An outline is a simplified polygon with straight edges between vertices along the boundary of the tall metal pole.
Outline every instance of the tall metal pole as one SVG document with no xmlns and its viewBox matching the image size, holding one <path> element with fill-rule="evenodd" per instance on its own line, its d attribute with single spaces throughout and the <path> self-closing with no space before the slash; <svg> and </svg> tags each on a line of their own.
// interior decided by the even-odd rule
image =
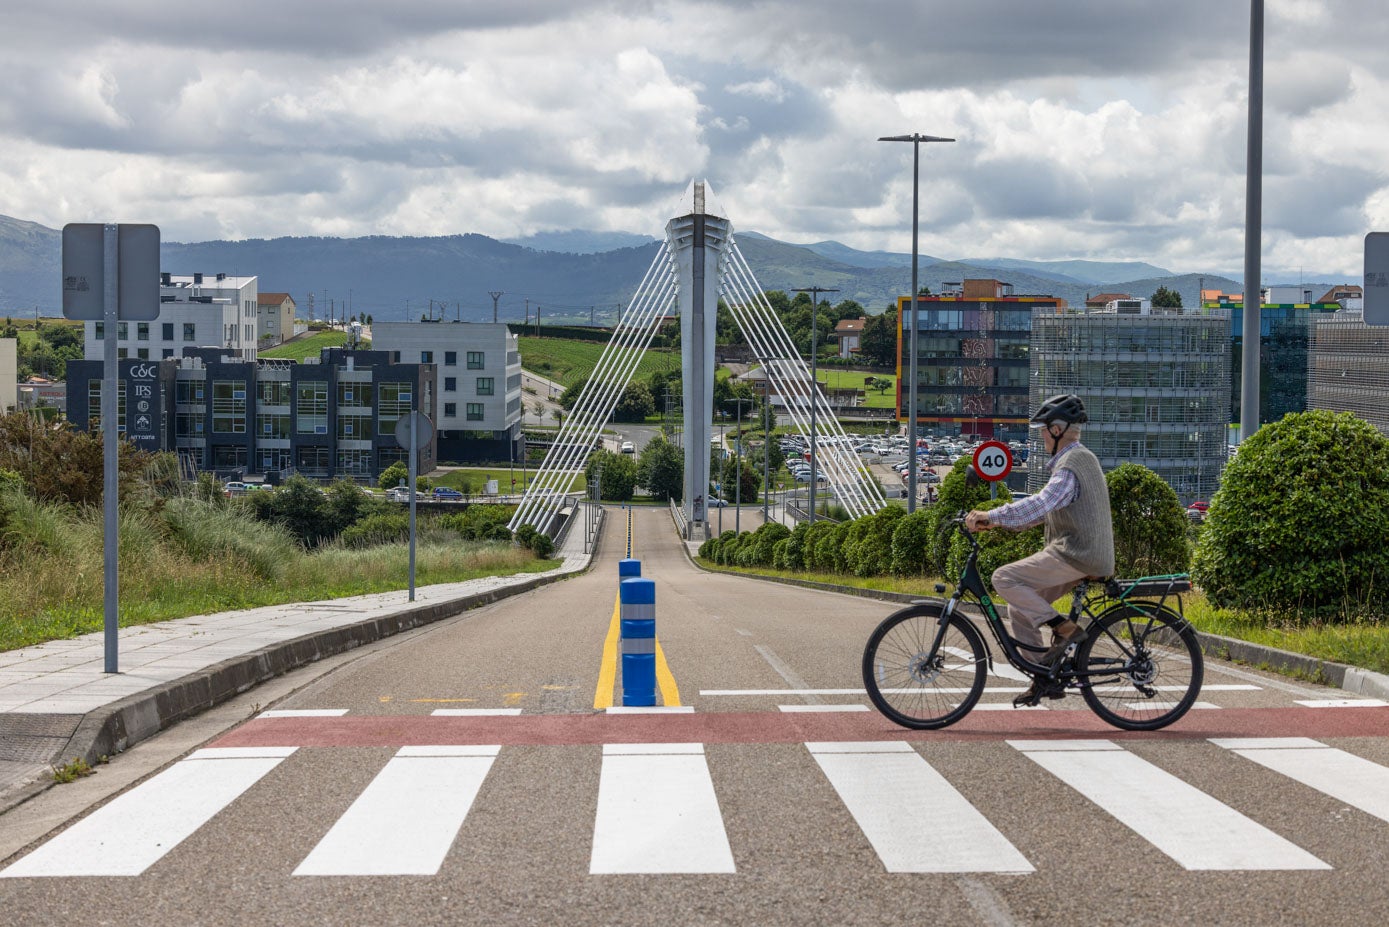
<svg viewBox="0 0 1389 927">
<path fill-rule="evenodd" d="M 808 288 L 795 288 L 792 292 L 811 294 L 812 300 L 810 321 L 811 325 L 811 368 L 810 391 L 811 412 L 810 419 L 810 468 L 808 493 L 809 513 L 809 520 L 812 525 L 816 519 L 817 463 L 817 437 L 818 383 L 817 377 L 818 329 L 817 319 L 818 311 L 818 294 L 823 293 L 840 292 L 835 288 L 822 288 L 813 286 Z"/>
<path fill-rule="evenodd" d="M 1261 302 L 1261 225 L 1264 0 L 1251 0 L 1251 13 L 1246 187 L 1246 213 L 1242 339 L 1242 362 L 1240 440 L 1247 440 L 1259 428 Z"/>
<path fill-rule="evenodd" d="M 936 137 L 914 133 L 906 136 L 880 137 L 878 141 L 911 142 L 913 146 L 913 184 L 911 305 L 909 337 L 908 418 L 909 475 L 907 508 L 909 513 L 915 511 L 917 500 L 917 438 L 918 396 L 917 373 L 918 352 L 917 345 L 918 321 L 918 253 L 919 177 L 919 145 L 923 142 L 954 142 L 951 138 Z"/>
<path fill-rule="evenodd" d="M 768 520 L 770 484 L 769 467 L 771 437 L 770 432 L 770 421 L 769 398 L 768 392 L 763 395 L 764 452 L 764 470 L 763 507 L 764 523 Z M 770 381 L 764 381 L 769 388 Z"/>
<path fill-rule="evenodd" d="M 741 427 L 741 411 L 742 403 L 746 402 L 751 403 L 751 399 L 739 397 L 734 399 L 737 410 L 737 425 L 735 433 L 735 472 L 736 476 L 735 491 L 735 532 L 740 533 L 741 491 L 741 446 L 742 442 Z"/>
<path fill-rule="evenodd" d="M 101 399 L 104 457 L 104 598 L 104 672 L 118 673 L 118 507 L 119 495 L 118 358 L 117 346 L 118 328 L 118 278 L 119 258 L 117 225 L 106 224 L 103 231 L 104 366 Z"/>
</svg>

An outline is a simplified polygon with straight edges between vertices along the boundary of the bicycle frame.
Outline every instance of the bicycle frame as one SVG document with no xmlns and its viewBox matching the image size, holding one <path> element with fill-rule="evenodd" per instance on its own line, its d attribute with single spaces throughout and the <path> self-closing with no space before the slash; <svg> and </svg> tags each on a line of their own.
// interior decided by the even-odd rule
<svg viewBox="0 0 1389 927">
<path fill-rule="evenodd" d="M 1047 665 L 1032 661 L 1022 654 L 1022 648 L 1033 649 L 1016 640 L 1006 629 L 1003 619 L 988 592 L 978 568 L 979 547 L 977 539 L 959 521 L 955 525 L 968 538 L 971 547 L 953 592 L 943 610 L 932 650 L 939 646 L 949 619 L 964 601 L 971 601 L 979 607 L 992 634 L 1008 663 L 1017 669 L 1035 675 L 1073 681 L 1084 687 L 1090 678 L 1116 675 L 1114 670 L 1089 671 Z M 1187 579 L 1183 573 L 1122 581 L 1109 579 L 1102 588 L 1103 600 L 1125 605 L 1143 613 L 1147 608 L 1177 616 L 1179 620 L 1178 628 L 1186 626 L 1181 596 L 1173 589 Z M 1092 626 L 1097 617 L 1087 600 L 1094 580 L 1082 579 L 1073 590 L 1069 619 L 1079 622 L 1084 617 Z M 1160 599 L 1156 604 L 1136 596 L 1160 594 Z M 1174 597 L 1178 603 L 1175 611 L 1166 605 L 1168 597 Z M 986 640 L 985 646 L 991 668 L 993 663 L 993 653 Z M 1127 588 L 1120 586 L 1121 582 L 1128 582 Z"/>
</svg>

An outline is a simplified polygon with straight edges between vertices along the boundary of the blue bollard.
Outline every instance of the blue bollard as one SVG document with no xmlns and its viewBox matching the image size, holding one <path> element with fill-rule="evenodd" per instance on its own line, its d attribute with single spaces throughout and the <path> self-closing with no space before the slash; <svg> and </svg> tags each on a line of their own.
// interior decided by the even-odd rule
<svg viewBox="0 0 1389 927">
<path fill-rule="evenodd" d="M 647 707 L 656 705 L 655 654 L 655 602 L 654 583 L 651 579 L 639 578 L 624 579 L 620 584 L 620 626 L 622 673 L 622 705 L 629 707 Z"/>
<path fill-rule="evenodd" d="M 619 581 L 631 578 L 637 578 L 641 576 L 641 562 L 637 559 L 628 558 L 619 561 L 618 568 Z"/>
</svg>

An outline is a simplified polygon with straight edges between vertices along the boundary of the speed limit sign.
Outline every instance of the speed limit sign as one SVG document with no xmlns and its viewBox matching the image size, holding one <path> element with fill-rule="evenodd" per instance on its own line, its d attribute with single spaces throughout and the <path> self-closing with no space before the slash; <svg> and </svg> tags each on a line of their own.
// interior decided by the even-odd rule
<svg viewBox="0 0 1389 927">
<path fill-rule="evenodd" d="M 1006 477 L 1012 469 L 1012 455 L 1007 445 L 998 441 L 988 441 L 981 444 L 976 450 L 973 456 L 973 467 L 981 478 L 987 481 L 997 481 Z"/>
</svg>

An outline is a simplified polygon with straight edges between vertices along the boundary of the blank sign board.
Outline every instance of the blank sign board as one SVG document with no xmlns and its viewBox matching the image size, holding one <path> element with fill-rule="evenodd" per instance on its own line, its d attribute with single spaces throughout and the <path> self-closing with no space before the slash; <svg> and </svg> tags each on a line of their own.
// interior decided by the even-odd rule
<svg viewBox="0 0 1389 927">
<path fill-rule="evenodd" d="M 68 319 L 101 321 L 105 316 L 105 250 L 104 225 L 96 223 L 70 223 L 64 227 L 62 234 L 62 282 L 63 314 Z M 159 228 L 151 224 L 120 224 L 117 228 L 117 319 L 145 321 L 157 319 L 161 307 L 159 288 Z"/>
<path fill-rule="evenodd" d="M 1389 325 L 1389 232 L 1373 232 L 1365 237 L 1363 301 L 1363 319 L 1368 325 Z"/>
</svg>

